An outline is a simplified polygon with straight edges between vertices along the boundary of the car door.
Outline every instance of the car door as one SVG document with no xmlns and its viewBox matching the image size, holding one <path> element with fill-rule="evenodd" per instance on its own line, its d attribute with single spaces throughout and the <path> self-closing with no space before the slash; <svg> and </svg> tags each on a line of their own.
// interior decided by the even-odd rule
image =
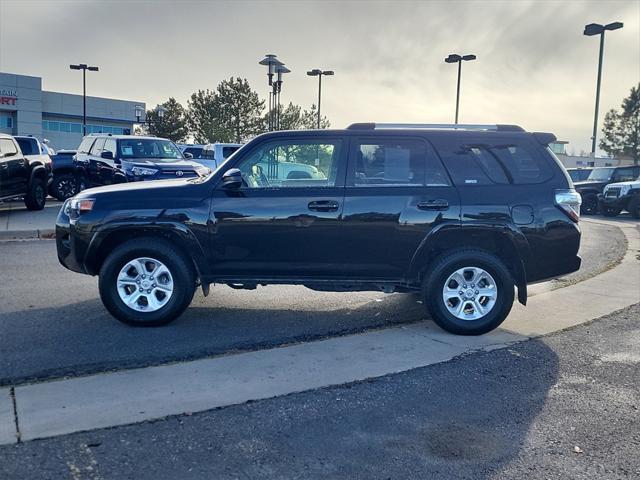
<svg viewBox="0 0 640 480">
<path fill-rule="evenodd" d="M 354 137 L 351 141 L 344 203 L 342 245 L 347 254 L 345 260 L 350 274 L 359 278 L 402 280 L 408 272 L 412 258 L 422 242 L 432 229 L 444 223 L 459 223 L 460 204 L 458 195 L 440 161 L 430 144 L 424 138 L 389 134 L 381 135 Z"/>
<path fill-rule="evenodd" d="M 0 196 L 6 196 L 20 194 L 26 192 L 29 179 L 29 165 L 27 160 L 22 153 L 17 143 L 12 138 L 0 138 Z"/>
<path fill-rule="evenodd" d="M 243 185 L 237 189 L 229 190 L 220 185 L 214 190 L 210 218 L 212 268 L 217 275 L 229 278 L 301 278 L 333 277 L 345 274 L 343 260 L 338 254 L 340 247 L 340 221 L 343 204 L 345 160 L 346 155 L 345 140 L 338 136 L 295 136 L 275 139 L 266 139 L 225 166 L 225 170 L 238 167 L 243 175 Z"/>
<path fill-rule="evenodd" d="M 90 185 L 103 185 L 102 176 L 103 165 L 104 161 L 101 157 L 105 142 L 105 138 L 100 136 L 94 143 L 87 157 L 88 161 L 87 172 L 88 181 Z"/>
</svg>

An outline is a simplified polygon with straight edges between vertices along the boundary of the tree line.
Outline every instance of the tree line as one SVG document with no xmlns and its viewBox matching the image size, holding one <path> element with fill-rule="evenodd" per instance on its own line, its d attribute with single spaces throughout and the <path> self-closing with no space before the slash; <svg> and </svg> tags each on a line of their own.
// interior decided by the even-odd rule
<svg viewBox="0 0 640 480">
<path fill-rule="evenodd" d="M 164 115 L 161 119 L 156 109 L 146 111 L 146 124 L 141 127 L 139 132 L 170 139 L 179 143 L 191 138 L 197 143 L 244 143 L 254 136 L 268 131 L 268 120 L 271 112 L 265 110 L 265 101 L 251 88 L 247 79 L 232 77 L 219 83 L 215 90 L 198 90 L 191 95 L 185 107 L 172 97 L 162 104 L 164 108 Z M 312 129 L 317 127 L 317 108 L 314 104 L 307 110 L 291 102 L 286 106 L 280 106 L 280 130 Z M 326 117 L 321 116 L 320 128 L 328 128 L 330 124 Z"/>
</svg>

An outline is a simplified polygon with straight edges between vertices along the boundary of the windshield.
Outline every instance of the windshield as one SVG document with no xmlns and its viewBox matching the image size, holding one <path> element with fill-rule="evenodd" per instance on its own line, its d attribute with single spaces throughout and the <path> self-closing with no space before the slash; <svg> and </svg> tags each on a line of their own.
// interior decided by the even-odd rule
<svg viewBox="0 0 640 480">
<path fill-rule="evenodd" d="M 614 168 L 596 168 L 591 171 L 587 180 L 590 181 L 608 181 L 614 173 Z"/>
<path fill-rule="evenodd" d="M 123 139 L 119 141 L 119 155 L 122 159 L 131 158 L 141 158 L 156 159 L 160 161 L 171 161 L 179 159 L 183 159 L 183 156 L 177 147 L 171 141 L 158 139 Z"/>
</svg>

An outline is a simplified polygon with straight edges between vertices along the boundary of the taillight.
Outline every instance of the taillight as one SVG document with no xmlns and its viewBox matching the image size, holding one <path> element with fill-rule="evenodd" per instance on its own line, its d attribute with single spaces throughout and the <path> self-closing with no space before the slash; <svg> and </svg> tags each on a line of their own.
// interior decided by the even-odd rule
<svg viewBox="0 0 640 480">
<path fill-rule="evenodd" d="M 579 222 L 580 210 L 580 206 L 582 202 L 581 195 L 574 189 L 555 190 L 555 203 L 565 214 L 575 222 Z"/>
</svg>

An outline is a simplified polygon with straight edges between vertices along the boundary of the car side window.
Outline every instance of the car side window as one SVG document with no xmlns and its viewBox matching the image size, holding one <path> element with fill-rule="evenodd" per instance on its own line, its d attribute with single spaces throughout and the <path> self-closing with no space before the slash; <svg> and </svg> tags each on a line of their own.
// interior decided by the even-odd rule
<svg viewBox="0 0 640 480">
<path fill-rule="evenodd" d="M 12 156 L 18 154 L 18 150 L 14 142 L 11 139 L 3 138 L 0 141 L 0 157 Z"/>
<path fill-rule="evenodd" d="M 638 176 L 634 174 L 634 170 L 633 166 L 628 168 L 621 168 L 616 171 L 612 180 L 615 182 L 633 181 Z"/>
<path fill-rule="evenodd" d="M 341 146 L 341 140 L 306 140 L 292 139 L 273 141 L 259 146 L 242 159 L 237 166 L 242 173 L 244 187 L 254 188 L 331 187 L 336 186 L 338 163 Z"/>
<path fill-rule="evenodd" d="M 105 143 L 105 139 L 103 138 L 98 138 L 91 149 L 90 154 L 94 156 L 100 156 L 103 149 Z"/>
</svg>

